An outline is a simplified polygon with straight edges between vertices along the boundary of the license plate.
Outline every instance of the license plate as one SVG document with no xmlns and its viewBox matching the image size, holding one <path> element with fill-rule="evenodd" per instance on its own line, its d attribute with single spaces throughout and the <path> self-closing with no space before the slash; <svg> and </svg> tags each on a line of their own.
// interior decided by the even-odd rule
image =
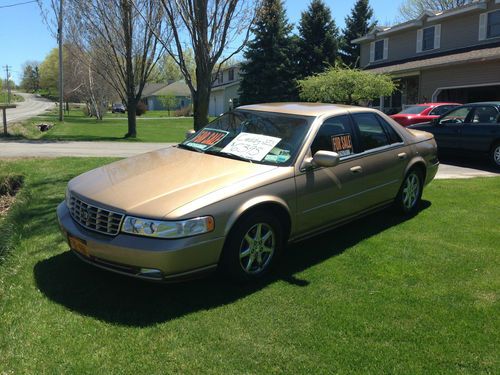
<svg viewBox="0 0 500 375">
<path fill-rule="evenodd" d="M 89 254 L 88 247 L 85 241 L 75 237 L 69 235 L 68 238 L 70 248 L 87 257 L 89 257 Z"/>
</svg>

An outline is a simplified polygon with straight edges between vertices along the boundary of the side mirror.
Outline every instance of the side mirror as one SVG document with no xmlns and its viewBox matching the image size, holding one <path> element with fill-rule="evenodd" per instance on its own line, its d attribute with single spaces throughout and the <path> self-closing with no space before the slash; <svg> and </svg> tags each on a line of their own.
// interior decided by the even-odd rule
<svg viewBox="0 0 500 375">
<path fill-rule="evenodd" d="M 322 167 L 333 167 L 337 165 L 338 165 L 340 158 L 339 154 L 335 152 L 321 150 L 316 152 L 312 160 L 313 164 Z"/>
<path fill-rule="evenodd" d="M 437 118 L 436 118 L 432 120 L 432 125 L 437 126 L 441 126 L 441 123 L 439 122 L 440 118 L 441 117 Z"/>
<path fill-rule="evenodd" d="M 185 136 L 186 139 L 190 138 L 192 135 L 196 133 L 196 131 L 191 129 L 191 130 L 186 131 Z"/>
</svg>

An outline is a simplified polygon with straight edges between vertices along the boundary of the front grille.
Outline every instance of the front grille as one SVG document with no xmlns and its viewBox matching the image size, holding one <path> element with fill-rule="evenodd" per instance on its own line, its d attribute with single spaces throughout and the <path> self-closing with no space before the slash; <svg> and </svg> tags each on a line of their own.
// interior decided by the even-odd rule
<svg viewBox="0 0 500 375">
<path fill-rule="evenodd" d="M 120 229 L 120 226 L 124 215 L 104 209 L 89 204 L 71 195 L 70 200 L 70 205 L 69 209 L 72 217 L 77 223 L 90 230 L 109 235 L 117 235 Z"/>
</svg>

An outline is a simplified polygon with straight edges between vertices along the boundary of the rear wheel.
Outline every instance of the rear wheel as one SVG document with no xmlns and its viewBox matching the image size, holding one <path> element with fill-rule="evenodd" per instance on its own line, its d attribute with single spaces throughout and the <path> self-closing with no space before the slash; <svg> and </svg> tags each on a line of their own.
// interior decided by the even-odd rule
<svg viewBox="0 0 500 375">
<path fill-rule="evenodd" d="M 414 168 L 407 173 L 404 180 L 396 199 L 396 204 L 402 213 L 409 215 L 415 214 L 418 210 L 420 203 L 423 190 L 423 175 L 419 170 Z"/>
<path fill-rule="evenodd" d="M 231 277 L 238 280 L 248 281 L 262 278 L 269 272 L 283 248 L 283 230 L 278 220 L 273 216 L 268 215 L 261 212 L 256 212 L 248 215 L 236 223 L 225 244 L 221 260 L 222 270 Z"/>
<path fill-rule="evenodd" d="M 496 168 L 500 168 L 500 143 L 496 143 L 492 148 L 490 157 L 493 164 Z"/>
</svg>

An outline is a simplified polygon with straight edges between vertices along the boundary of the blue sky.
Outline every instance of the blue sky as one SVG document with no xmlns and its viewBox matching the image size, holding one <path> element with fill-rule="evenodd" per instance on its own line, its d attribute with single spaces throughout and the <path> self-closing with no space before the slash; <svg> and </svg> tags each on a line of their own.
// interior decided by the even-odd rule
<svg viewBox="0 0 500 375">
<path fill-rule="evenodd" d="M 21 65 L 28 60 L 42 61 L 51 49 L 56 46 L 56 42 L 44 24 L 37 4 L 33 3 L 7 8 L 1 8 L 2 6 L 24 2 L 27 0 L 0 0 L 0 64 L 2 68 L 0 72 L 3 79 L 5 74 L 3 66 L 7 64 L 13 67 L 13 79 L 19 83 L 21 72 Z M 399 0 L 391 2 L 389 7 L 387 0 L 370 0 L 371 5 L 380 24 L 391 24 L 396 17 Z M 336 22 L 339 27 L 343 27 L 345 17 L 353 6 L 353 0 L 324 0 L 331 9 Z M 284 0 L 290 22 L 297 23 L 300 18 L 301 12 L 306 9 L 309 0 Z"/>
</svg>

